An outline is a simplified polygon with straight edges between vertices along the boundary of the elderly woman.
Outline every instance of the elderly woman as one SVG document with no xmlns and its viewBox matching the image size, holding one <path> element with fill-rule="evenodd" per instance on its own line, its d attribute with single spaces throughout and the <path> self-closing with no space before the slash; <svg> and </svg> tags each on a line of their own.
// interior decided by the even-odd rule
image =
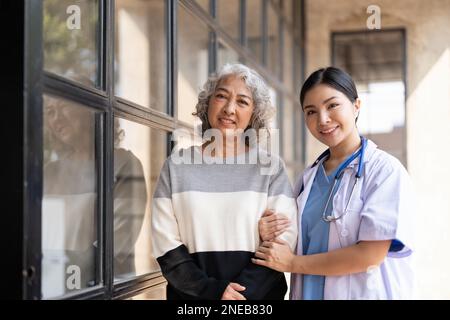
<svg viewBox="0 0 450 320">
<path fill-rule="evenodd" d="M 202 146 L 189 148 L 189 153 L 204 160 L 200 163 L 181 163 L 175 160 L 177 154 L 173 153 L 165 162 L 155 191 L 152 206 L 153 248 L 163 274 L 168 281 L 167 299 L 225 299 L 234 300 L 257 299 L 283 299 L 287 289 L 286 281 L 283 273 L 252 264 L 251 259 L 259 245 L 258 220 L 267 208 L 288 216 L 295 222 L 296 206 L 283 163 L 279 158 L 275 159 L 277 166 L 270 174 L 263 170 L 264 165 L 259 160 L 263 155 L 267 160 L 267 152 L 248 143 L 241 143 L 251 130 L 267 129 L 273 110 L 268 89 L 262 78 L 254 71 L 244 65 L 234 64 L 224 66 L 218 75 L 209 79 L 200 94 L 195 114 L 201 119 L 204 137 L 212 135 L 209 131 L 214 130 L 214 140 L 204 141 Z M 282 239 L 294 248 L 298 232 L 294 222 L 282 235 Z M 258 161 L 246 164 L 245 159 L 255 159 L 255 154 Z"/>
</svg>

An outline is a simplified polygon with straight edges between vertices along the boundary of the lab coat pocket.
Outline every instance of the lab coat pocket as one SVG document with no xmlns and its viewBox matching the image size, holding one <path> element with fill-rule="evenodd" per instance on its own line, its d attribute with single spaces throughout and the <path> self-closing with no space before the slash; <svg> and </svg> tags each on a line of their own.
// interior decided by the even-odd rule
<svg viewBox="0 0 450 320">
<path fill-rule="evenodd" d="M 352 200 L 349 202 L 348 207 L 348 211 L 350 212 L 359 214 L 362 211 L 364 203 L 359 197 L 354 196 Z"/>
<path fill-rule="evenodd" d="M 363 209 L 363 201 L 361 200 L 355 195 L 351 201 L 346 208 L 346 202 L 342 201 L 339 203 L 340 207 L 337 211 L 337 213 L 342 215 L 343 218 L 336 221 L 336 231 L 340 241 L 340 246 L 345 247 L 356 243 L 357 239 L 358 232 L 361 219 L 360 214 Z"/>
<path fill-rule="evenodd" d="M 361 219 L 361 213 L 363 210 L 364 202 L 360 198 L 355 195 L 355 196 L 352 200 L 348 205 L 347 212 L 345 216 L 345 222 L 349 232 L 351 235 L 349 244 L 352 244 L 356 242 L 359 231 Z"/>
<path fill-rule="evenodd" d="M 387 299 L 386 292 L 383 281 L 380 266 L 370 266 L 365 272 L 357 273 L 350 275 L 350 300 L 374 300 Z"/>
</svg>

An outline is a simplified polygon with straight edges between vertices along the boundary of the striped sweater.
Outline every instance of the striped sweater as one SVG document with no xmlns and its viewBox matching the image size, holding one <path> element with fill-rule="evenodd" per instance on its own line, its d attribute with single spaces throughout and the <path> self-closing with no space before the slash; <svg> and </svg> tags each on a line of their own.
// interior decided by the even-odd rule
<svg viewBox="0 0 450 320">
<path fill-rule="evenodd" d="M 297 233 L 296 219 L 297 211 L 291 187 L 282 160 L 276 157 L 278 164 L 272 174 L 262 174 L 263 166 L 259 160 L 257 164 L 178 164 L 171 155 L 164 164 L 154 193 L 152 205 L 152 222 L 153 252 L 168 283 L 167 292 L 167 299 L 220 299 L 229 282 L 235 282 L 247 288 L 241 293 L 248 299 L 283 299 L 287 289 L 284 274 L 252 263 L 251 259 L 260 244 L 258 229 L 258 220 L 267 208 L 288 216 L 292 222 L 291 226 L 280 238 L 291 244 L 291 249 L 295 248 Z M 200 155 L 201 150 L 196 147 L 190 147 L 190 153 Z M 253 148 L 250 153 L 256 154 Z"/>
</svg>

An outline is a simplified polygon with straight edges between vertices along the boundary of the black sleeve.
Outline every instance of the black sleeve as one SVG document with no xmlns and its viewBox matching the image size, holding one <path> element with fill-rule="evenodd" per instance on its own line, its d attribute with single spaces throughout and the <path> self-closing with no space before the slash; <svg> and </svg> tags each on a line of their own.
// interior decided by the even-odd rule
<svg viewBox="0 0 450 320">
<path fill-rule="evenodd" d="M 167 252 L 162 256 L 157 258 L 157 260 L 164 276 L 172 287 L 181 292 L 194 298 L 203 299 L 220 300 L 229 282 L 224 280 L 218 280 L 214 278 L 208 277 L 206 273 L 200 269 L 190 255 L 185 245 L 180 245 L 180 246 Z"/>
<path fill-rule="evenodd" d="M 270 295 L 272 289 L 277 287 L 277 283 L 279 283 L 283 280 L 285 284 L 284 274 L 280 272 L 270 269 L 266 267 L 260 266 L 253 263 L 249 263 L 247 267 L 243 269 L 239 276 L 232 281 L 246 287 L 245 291 L 239 292 L 242 294 L 249 300 L 260 300 L 273 295 Z M 278 296 L 284 296 L 285 290 L 283 292 L 279 292 Z"/>
</svg>

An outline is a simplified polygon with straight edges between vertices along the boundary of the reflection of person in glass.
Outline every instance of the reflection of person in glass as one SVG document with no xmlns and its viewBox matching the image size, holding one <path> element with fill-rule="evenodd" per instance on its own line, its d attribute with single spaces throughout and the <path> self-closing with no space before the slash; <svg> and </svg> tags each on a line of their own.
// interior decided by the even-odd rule
<svg viewBox="0 0 450 320">
<path fill-rule="evenodd" d="M 99 253 L 97 229 L 100 223 L 98 216 L 98 170 L 95 155 L 96 151 L 95 138 L 95 114 L 83 106 L 52 96 L 44 96 L 44 191 L 42 215 L 42 239 L 43 256 L 42 279 L 43 296 L 47 297 L 64 294 L 71 289 L 78 289 L 94 285 L 99 281 L 100 265 L 96 259 Z M 131 152 L 123 149 L 115 149 L 114 156 L 114 272 L 117 276 L 135 274 L 134 245 L 141 229 L 147 198 L 146 186 L 141 163 Z M 69 266 L 79 268 L 80 282 L 74 281 L 75 286 L 67 288 L 66 280 L 71 274 Z M 115 127 L 115 139 L 117 143 L 120 138 L 121 132 L 117 121 Z"/>
<path fill-rule="evenodd" d="M 291 187 L 284 166 L 278 157 L 272 174 L 262 174 L 262 162 L 242 162 L 242 160 L 260 158 L 265 151 L 245 143 L 236 143 L 245 139 L 244 132 L 268 128 L 272 113 L 269 90 L 261 77 L 254 71 L 243 65 L 225 65 L 218 75 L 210 78 L 199 95 L 196 114 L 202 121 L 204 134 L 212 127 L 221 142 L 205 139 L 203 146 L 186 149 L 180 153 L 196 154 L 204 160 L 201 164 L 178 163 L 176 152 L 165 162 L 154 194 L 152 205 L 153 249 L 167 282 L 167 299 L 215 299 L 234 300 L 257 299 L 283 299 L 287 289 L 285 274 L 251 264 L 251 260 L 260 242 L 257 222 L 267 207 L 296 219 L 296 206 Z M 297 232 L 294 223 L 283 234 L 283 239 L 295 247 Z M 210 145 L 217 147 L 210 153 Z"/>
</svg>

